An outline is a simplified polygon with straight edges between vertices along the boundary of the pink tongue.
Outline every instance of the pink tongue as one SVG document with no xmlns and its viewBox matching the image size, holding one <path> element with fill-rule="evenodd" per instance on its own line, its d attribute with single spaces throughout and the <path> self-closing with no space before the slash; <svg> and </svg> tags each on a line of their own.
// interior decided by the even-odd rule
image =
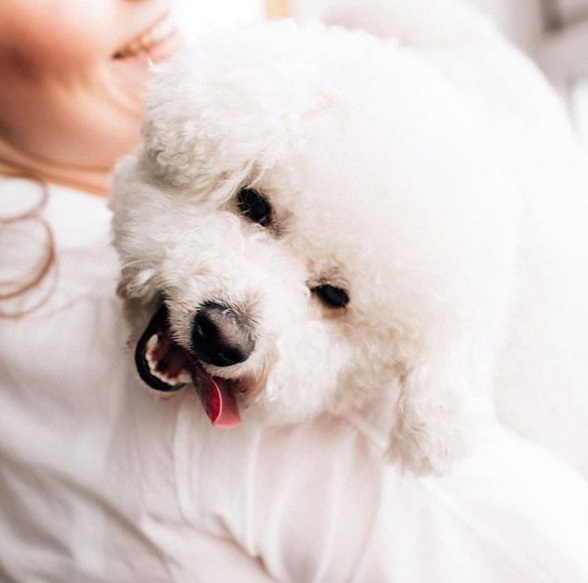
<svg viewBox="0 0 588 583">
<path fill-rule="evenodd" d="M 218 378 L 214 378 L 209 375 L 199 366 L 194 366 L 192 376 L 194 383 L 201 400 L 206 413 L 214 426 L 223 429 L 233 427 L 240 423 L 240 417 L 235 399 L 228 386 L 228 381 Z"/>
</svg>

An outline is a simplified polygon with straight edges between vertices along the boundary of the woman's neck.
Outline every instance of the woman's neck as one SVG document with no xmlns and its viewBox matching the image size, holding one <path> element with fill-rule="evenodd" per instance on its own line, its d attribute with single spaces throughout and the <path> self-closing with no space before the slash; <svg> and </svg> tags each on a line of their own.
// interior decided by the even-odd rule
<svg viewBox="0 0 588 583">
<path fill-rule="evenodd" d="M 0 138 L 0 174 L 11 176 L 17 175 L 34 177 L 50 183 L 60 184 L 72 188 L 100 196 L 109 196 L 109 186 L 110 170 L 90 168 L 67 167 L 39 159 L 20 151 L 4 141 Z"/>
</svg>

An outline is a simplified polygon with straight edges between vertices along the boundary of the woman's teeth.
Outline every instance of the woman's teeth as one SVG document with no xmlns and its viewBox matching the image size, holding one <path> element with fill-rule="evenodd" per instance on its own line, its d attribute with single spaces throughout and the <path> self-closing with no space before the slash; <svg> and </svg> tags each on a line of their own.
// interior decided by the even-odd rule
<svg viewBox="0 0 588 583">
<path fill-rule="evenodd" d="M 175 25 L 171 16 L 167 16 L 150 29 L 123 47 L 114 54 L 114 58 L 123 58 L 132 57 L 148 52 L 151 48 L 165 40 L 172 35 L 175 29 Z"/>
</svg>

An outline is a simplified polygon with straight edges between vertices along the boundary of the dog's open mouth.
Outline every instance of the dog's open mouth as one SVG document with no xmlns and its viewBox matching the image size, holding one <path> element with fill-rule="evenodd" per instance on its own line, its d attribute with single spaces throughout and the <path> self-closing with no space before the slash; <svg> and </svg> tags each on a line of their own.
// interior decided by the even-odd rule
<svg viewBox="0 0 588 583">
<path fill-rule="evenodd" d="M 141 379 L 153 389 L 164 392 L 173 392 L 182 389 L 186 384 L 193 383 L 202 402 L 204 408 L 213 425 L 220 428 L 228 428 L 236 425 L 241 421 L 232 386 L 232 381 L 215 377 L 206 372 L 196 358 L 173 340 L 168 321 L 168 310 L 163 304 L 154 315 L 137 343 L 135 354 L 135 364 Z"/>
</svg>

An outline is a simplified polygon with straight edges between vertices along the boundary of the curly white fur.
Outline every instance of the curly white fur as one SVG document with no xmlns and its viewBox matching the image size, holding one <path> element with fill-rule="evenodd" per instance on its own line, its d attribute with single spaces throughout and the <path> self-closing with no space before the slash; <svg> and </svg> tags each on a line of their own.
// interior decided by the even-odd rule
<svg viewBox="0 0 588 583">
<path fill-rule="evenodd" d="M 390 454 L 416 472 L 438 471 L 464 450 L 475 416 L 491 409 L 492 376 L 515 298 L 521 193 L 484 102 L 440 70 L 435 60 L 402 45 L 411 34 L 405 18 L 399 40 L 380 39 L 364 33 L 316 25 L 300 29 L 291 23 L 267 24 L 221 36 L 203 37 L 165 68 L 151 88 L 141 150 L 120 162 L 114 183 L 115 241 L 122 258 L 125 293 L 136 312 L 152 310 L 155 302 L 166 299 L 176 340 L 189 349 L 191 320 L 198 305 L 210 300 L 228 302 L 255 322 L 255 352 L 244 362 L 214 373 L 253 380 L 256 388 L 240 402 L 245 414 L 272 423 L 291 423 L 325 411 L 352 417 L 359 410 L 386 408 Z M 241 216 L 234 199 L 243 186 L 252 186 L 270 202 L 276 219 L 265 229 Z M 456 27 L 443 24 L 442 47 L 489 35 L 489 28 L 470 15 Z M 347 289 L 351 303 L 342 311 L 324 307 L 310 291 L 315 284 L 327 282 Z M 422 39 L 423 13 L 409 19 Z M 386 36 L 395 34 L 389 21 Z"/>
</svg>

